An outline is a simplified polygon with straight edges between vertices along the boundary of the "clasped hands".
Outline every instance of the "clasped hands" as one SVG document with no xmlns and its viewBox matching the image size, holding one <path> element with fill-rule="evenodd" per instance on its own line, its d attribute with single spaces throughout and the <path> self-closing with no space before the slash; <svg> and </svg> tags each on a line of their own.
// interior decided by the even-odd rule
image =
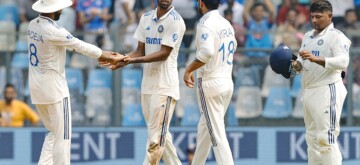
<svg viewBox="0 0 360 165">
<path fill-rule="evenodd" d="M 131 62 L 132 58 L 119 53 L 108 51 L 103 51 L 102 55 L 101 56 L 98 60 L 99 64 L 105 67 L 107 67 L 112 70 L 116 70 L 117 69 L 125 66 Z"/>
</svg>

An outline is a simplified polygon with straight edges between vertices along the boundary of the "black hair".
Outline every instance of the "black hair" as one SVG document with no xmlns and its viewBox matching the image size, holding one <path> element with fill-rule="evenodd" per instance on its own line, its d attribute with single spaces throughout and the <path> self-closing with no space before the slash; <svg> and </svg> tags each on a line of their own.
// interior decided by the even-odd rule
<svg viewBox="0 0 360 165">
<path fill-rule="evenodd" d="M 208 10 L 214 10 L 218 9 L 218 8 L 220 4 L 220 0 L 201 0 L 203 3 L 204 1 L 204 3 Z"/>
<path fill-rule="evenodd" d="M 345 13 L 345 15 L 346 15 L 352 12 L 356 13 L 356 10 L 354 9 L 347 9 Z"/>
<path fill-rule="evenodd" d="M 7 83 L 5 86 L 5 90 L 7 88 L 11 88 L 15 89 L 15 86 L 13 84 Z"/>
<path fill-rule="evenodd" d="M 326 11 L 330 11 L 332 13 L 333 8 L 332 7 L 331 3 L 327 0 L 317 0 L 313 2 L 310 7 L 310 12 L 313 13 L 322 13 Z"/>
<path fill-rule="evenodd" d="M 258 3 L 254 3 L 251 8 L 250 11 L 253 12 L 251 11 L 256 10 L 254 9 L 260 6 L 264 8 L 264 10 L 266 10 L 266 6 L 262 3 L 260 2 L 256 2 Z"/>
<path fill-rule="evenodd" d="M 224 13 L 225 16 L 231 14 L 232 16 L 233 13 L 231 8 L 229 8 L 225 10 Z"/>
</svg>

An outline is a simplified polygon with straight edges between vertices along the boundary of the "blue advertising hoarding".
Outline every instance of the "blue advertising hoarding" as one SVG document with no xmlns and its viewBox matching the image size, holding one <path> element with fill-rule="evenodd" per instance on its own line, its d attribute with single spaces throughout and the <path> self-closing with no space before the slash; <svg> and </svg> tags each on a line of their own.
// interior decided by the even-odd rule
<svg viewBox="0 0 360 165">
<path fill-rule="evenodd" d="M 291 164 L 303 165 L 307 165 L 307 157 L 304 127 L 272 127 L 268 128 L 260 127 L 253 127 L 239 128 L 227 128 L 227 134 L 230 146 L 232 151 L 235 164 L 268 165 L 293 165 Z M 128 128 L 121 127 L 117 128 L 73 128 L 71 151 L 71 160 L 74 165 L 86 164 L 97 165 L 128 164 L 142 164 L 145 155 L 145 151 L 147 132 L 146 128 Z M 4 164 L 21 165 L 25 164 L 36 165 L 39 158 L 42 145 L 47 131 L 43 128 L 34 128 L 12 129 L 0 128 L 0 165 Z M 343 127 L 338 140 L 343 157 L 343 165 L 356 165 L 360 164 L 360 128 L 354 128 Z M 171 128 L 173 141 L 180 159 L 184 164 L 187 160 L 187 155 L 186 151 L 189 146 L 196 144 L 196 140 L 197 132 L 196 128 Z M 216 165 L 214 154 L 211 152 L 208 157 L 206 165 Z"/>
</svg>

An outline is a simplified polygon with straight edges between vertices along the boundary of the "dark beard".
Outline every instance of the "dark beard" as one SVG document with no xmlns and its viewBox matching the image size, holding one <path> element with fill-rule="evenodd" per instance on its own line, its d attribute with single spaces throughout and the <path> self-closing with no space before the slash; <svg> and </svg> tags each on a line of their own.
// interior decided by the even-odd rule
<svg viewBox="0 0 360 165">
<path fill-rule="evenodd" d="M 57 11 L 58 12 L 55 12 L 54 20 L 57 21 L 60 19 L 61 12 Z"/>
<path fill-rule="evenodd" d="M 200 5 L 198 8 L 198 12 L 200 16 L 203 16 L 204 15 L 201 11 Z"/>
<path fill-rule="evenodd" d="M 5 98 L 5 103 L 8 105 L 10 105 L 13 99 L 11 98 Z"/>
<path fill-rule="evenodd" d="M 162 9 L 167 10 L 169 8 L 171 4 L 167 5 L 162 5 L 160 1 L 161 0 L 158 0 L 158 7 L 160 7 Z"/>
</svg>

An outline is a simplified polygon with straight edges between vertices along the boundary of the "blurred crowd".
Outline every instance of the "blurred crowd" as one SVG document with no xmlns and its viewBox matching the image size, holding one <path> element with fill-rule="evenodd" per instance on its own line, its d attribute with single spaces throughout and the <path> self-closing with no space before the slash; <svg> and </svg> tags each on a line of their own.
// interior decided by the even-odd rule
<svg viewBox="0 0 360 165">
<path fill-rule="evenodd" d="M 219 8 L 220 14 L 230 21 L 235 30 L 238 43 L 238 47 L 259 49 L 264 48 L 272 48 L 277 46 L 282 43 L 287 45 L 294 50 L 299 49 L 304 33 L 311 29 L 309 7 L 312 0 L 221 0 L 222 2 Z M 71 8 L 64 9 L 60 19 L 58 23 L 72 33 L 81 32 L 78 36 L 85 41 L 99 46 L 106 50 L 125 51 L 129 51 L 136 48 L 137 42 L 132 36 L 136 28 L 140 17 L 143 13 L 156 7 L 156 0 L 74 0 L 75 2 Z M 329 0 L 333 5 L 333 21 L 336 27 L 343 31 L 355 30 L 359 27 L 360 13 L 360 0 Z M 174 0 L 173 5 L 183 18 L 187 27 L 187 33 L 183 40 L 183 48 L 194 48 L 191 47 L 197 21 L 200 16 L 197 11 L 197 0 Z M 19 21 L 16 24 L 18 29 L 21 24 L 33 19 L 39 15 L 31 9 L 32 4 L 37 0 L 0 0 L 0 5 L 14 5 L 18 6 Z M 256 58 L 267 57 L 268 53 L 256 51 L 250 51 L 245 53 L 238 53 L 236 59 L 240 64 L 250 58 Z M 352 38 L 353 46 L 360 46 L 360 38 Z M 184 66 L 188 56 L 181 57 L 179 67 Z"/>
<path fill-rule="evenodd" d="M 265 51 L 256 51 L 253 49 L 270 49 L 284 43 L 294 50 L 298 50 L 305 32 L 311 30 L 311 24 L 309 8 L 312 0 L 223 0 L 218 10 L 234 27 L 239 48 L 248 48 L 255 51 L 238 51 L 234 57 L 234 76 L 239 68 L 249 66 L 255 63 L 260 65 L 260 70 L 264 72 L 267 65 L 269 53 Z M 106 50 L 111 50 L 123 52 L 127 52 L 136 48 L 137 42 L 132 36 L 137 26 L 140 16 L 145 12 L 155 8 L 157 3 L 152 0 L 72 0 L 76 3 L 71 7 L 63 10 L 58 24 L 85 41 L 96 45 Z M 352 41 L 352 47 L 360 47 L 360 36 L 353 36 L 360 27 L 360 0 L 329 0 L 333 6 L 333 22 L 335 26 L 346 34 Z M 184 37 L 182 46 L 183 50 L 195 50 L 193 42 L 197 22 L 201 16 L 199 15 L 197 7 L 197 0 L 173 0 L 172 4 L 185 21 L 187 31 Z M 38 16 L 38 13 L 32 10 L 31 6 L 37 0 L 0 0 L 0 20 L 8 19 L 1 13 L 10 8 L 17 12 L 17 15 L 9 19 L 13 21 L 18 33 L 25 33 L 27 23 Z M 88 59 L 76 54 L 72 54 L 70 58 L 70 67 L 92 69 L 96 67 L 96 61 L 91 61 L 88 63 L 84 64 Z M 190 51 L 185 51 L 179 58 L 178 68 L 186 67 L 187 62 L 193 60 L 194 53 Z M 360 56 L 354 56 L 354 81 L 360 86 Z M 26 42 L 26 38 L 22 38 L 20 34 L 17 38 L 18 42 L 22 40 Z M 261 65 L 262 61 L 265 65 Z M 360 91 L 360 87 L 356 89 Z"/>
</svg>

